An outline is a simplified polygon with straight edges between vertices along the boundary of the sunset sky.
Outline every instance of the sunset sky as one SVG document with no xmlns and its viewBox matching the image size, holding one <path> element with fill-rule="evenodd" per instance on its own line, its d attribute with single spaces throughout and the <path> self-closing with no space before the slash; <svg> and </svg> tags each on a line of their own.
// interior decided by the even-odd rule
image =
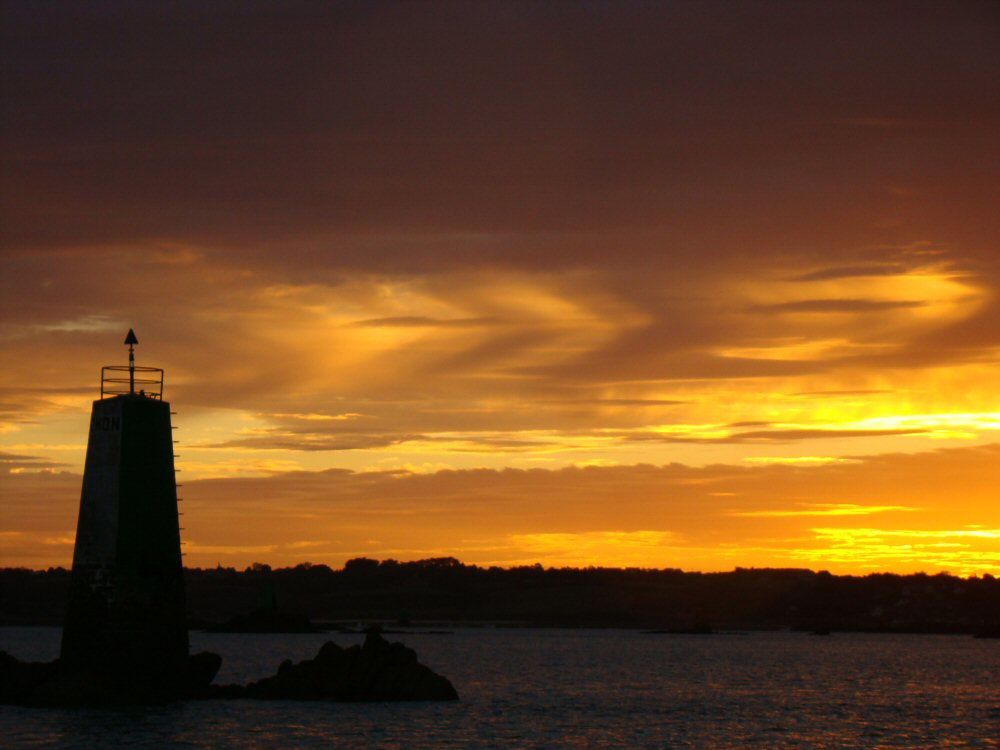
<svg viewBox="0 0 1000 750">
<path fill-rule="evenodd" d="M 179 442 L 187 565 L 341 563 L 356 556 L 407 560 L 448 555 L 479 564 L 616 565 L 712 570 L 757 565 L 842 571 L 1000 573 L 1000 5 L 993 2 L 732 2 L 68 4 L 3 3 L 0 301 L 0 565 L 38 567 L 70 564 L 91 401 L 98 396 L 100 365 L 126 363 L 125 332 L 136 328 L 138 364 L 163 366 Z"/>
</svg>

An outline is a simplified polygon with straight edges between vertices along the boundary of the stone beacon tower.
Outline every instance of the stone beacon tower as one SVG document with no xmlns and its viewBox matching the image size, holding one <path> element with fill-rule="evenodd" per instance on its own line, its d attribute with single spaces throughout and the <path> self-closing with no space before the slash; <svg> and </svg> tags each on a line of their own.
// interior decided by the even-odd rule
<svg viewBox="0 0 1000 750">
<path fill-rule="evenodd" d="M 105 366 L 101 374 L 101 398 L 93 403 L 73 562 L 71 589 L 61 644 L 61 661 L 65 668 L 103 672 L 122 684 L 169 692 L 184 681 L 189 647 L 187 631 L 170 405 L 163 400 L 163 370 L 156 368 L 134 366 L 134 347 L 138 342 L 131 328 L 124 343 L 129 346 L 129 366 Z"/>
</svg>

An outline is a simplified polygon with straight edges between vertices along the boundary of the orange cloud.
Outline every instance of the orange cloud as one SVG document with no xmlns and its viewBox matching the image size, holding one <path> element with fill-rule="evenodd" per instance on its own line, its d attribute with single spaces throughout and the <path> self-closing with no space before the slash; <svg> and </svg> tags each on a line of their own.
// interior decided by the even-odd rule
<svg viewBox="0 0 1000 750">
<path fill-rule="evenodd" d="M 845 524 L 863 506 L 904 531 L 993 527 L 994 504 L 974 475 L 995 476 L 981 461 L 1000 429 L 1000 260 L 993 163 L 997 142 L 995 11 L 987 5 L 945 3 L 920 6 L 805 4 L 789 15 L 747 5 L 735 27 L 728 6 L 623 2 L 598 10 L 566 2 L 524 14 L 503 3 L 458 3 L 432 15 L 406 3 L 329 4 L 302 17 L 295 7 L 262 14 L 249 5 L 233 11 L 238 34 L 219 44 L 183 5 L 118 13 L 85 6 L 11 6 L 0 83 L 8 98 L 0 129 L 0 473 L 3 527 L 34 536 L 3 553 L 44 564 L 68 532 L 98 367 L 123 359 L 118 331 L 137 328 L 140 363 L 162 365 L 178 425 L 180 464 L 193 490 L 191 560 L 259 554 L 290 561 L 305 550 L 332 561 L 357 552 L 414 556 L 450 551 L 492 561 L 528 559 L 541 540 L 567 545 L 553 559 L 596 556 L 703 567 L 754 563 L 795 564 L 829 549 L 844 566 L 919 564 L 895 553 L 850 561 L 841 541 L 805 527 L 809 508 Z M 945 524 L 938 512 L 960 495 L 961 524 Z M 978 546 L 960 561 L 970 570 L 992 541 L 948 540 Z M 667 534 L 664 545 L 632 544 L 638 533 Z M 239 531 L 223 512 L 256 519 Z M 397 518 L 417 521 L 388 534 Z"/>
<path fill-rule="evenodd" d="M 996 528 L 1000 522 L 993 498 L 1000 475 L 1000 443 L 987 446 L 913 454 L 893 454 L 805 468 L 785 464 L 690 466 L 599 466 L 559 469 L 448 470 L 433 466 L 364 471 L 281 472 L 255 478 L 240 475 L 186 482 L 184 510 L 189 565 L 246 564 L 265 557 L 271 564 L 291 564 L 307 560 L 336 565 L 355 555 L 409 558 L 444 554 L 483 564 L 523 563 L 632 565 L 707 570 L 729 569 L 735 565 L 820 567 L 846 573 L 872 570 L 947 571 L 964 574 L 998 571 Z M 38 539 L 71 539 L 79 490 L 79 475 L 62 474 L 0 475 L 0 488 L 6 499 L 3 530 L 9 533 L 3 564 L 67 564 L 72 547 L 39 547 Z M 879 529 L 867 525 L 874 515 L 884 520 Z"/>
</svg>

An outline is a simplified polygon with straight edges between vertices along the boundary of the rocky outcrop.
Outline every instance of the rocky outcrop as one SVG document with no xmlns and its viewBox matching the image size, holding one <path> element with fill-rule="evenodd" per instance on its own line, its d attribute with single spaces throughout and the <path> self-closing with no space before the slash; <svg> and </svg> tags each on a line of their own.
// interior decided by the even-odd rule
<svg viewBox="0 0 1000 750">
<path fill-rule="evenodd" d="M 0 650 L 0 704 L 36 706 L 109 706 L 159 704 L 200 693 L 207 689 L 221 665 L 221 657 L 216 654 L 205 652 L 193 655 L 176 671 L 173 679 L 156 678 L 124 669 L 119 665 L 70 666 L 58 659 L 50 662 L 23 662 Z"/>
<path fill-rule="evenodd" d="M 96 706 L 150 704 L 183 699 L 227 699 L 357 701 L 427 701 L 458 700 L 458 695 L 450 681 L 419 662 L 414 651 L 400 643 L 388 643 L 378 632 L 369 632 L 363 645 L 344 648 L 332 642 L 323 645 L 315 658 L 294 664 L 289 659 L 282 663 L 275 675 L 247 685 L 216 686 L 211 684 L 221 664 L 221 656 L 206 652 L 191 656 L 173 684 L 144 679 L 139 675 L 103 670 L 66 669 L 58 660 L 45 663 L 20 661 L 0 650 L 0 704 L 40 706 Z"/>
<path fill-rule="evenodd" d="M 31 698 L 39 686 L 51 681 L 58 675 L 58 660 L 51 662 L 22 662 L 4 651 L 0 651 L 0 704 L 8 704 L 23 705 L 29 703 Z"/>
<path fill-rule="evenodd" d="M 214 686 L 203 693 L 202 697 L 235 697 L 267 700 L 272 699 L 346 701 L 427 701 L 458 700 L 458 695 L 450 681 L 419 662 L 414 651 L 400 643 L 389 643 L 378 632 L 368 632 L 364 644 L 344 648 L 332 642 L 323 645 L 315 658 L 294 664 L 288 660 L 282 663 L 274 676 L 243 686 Z"/>
</svg>

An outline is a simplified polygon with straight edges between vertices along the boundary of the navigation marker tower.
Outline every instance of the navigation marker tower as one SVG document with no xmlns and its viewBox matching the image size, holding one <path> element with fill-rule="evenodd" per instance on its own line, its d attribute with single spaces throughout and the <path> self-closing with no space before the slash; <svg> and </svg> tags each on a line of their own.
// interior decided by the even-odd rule
<svg viewBox="0 0 1000 750">
<path fill-rule="evenodd" d="M 178 516 L 170 404 L 163 400 L 163 369 L 135 366 L 134 348 L 139 342 L 131 328 L 124 342 L 129 348 L 129 365 L 102 367 L 100 399 L 93 402 L 74 553 L 70 598 L 62 636 L 61 659 L 66 666 L 106 670 L 128 685 L 142 684 L 167 691 L 184 681 L 189 649 Z"/>
</svg>

